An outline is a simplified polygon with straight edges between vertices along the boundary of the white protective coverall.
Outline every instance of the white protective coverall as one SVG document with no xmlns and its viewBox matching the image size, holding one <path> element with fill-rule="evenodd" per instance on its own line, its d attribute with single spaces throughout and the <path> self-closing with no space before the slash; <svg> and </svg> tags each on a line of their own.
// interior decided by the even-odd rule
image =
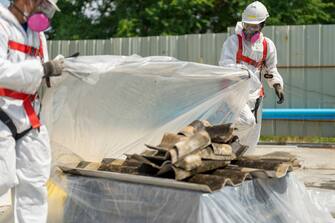
<svg viewBox="0 0 335 223">
<path fill-rule="evenodd" d="M 253 44 L 249 41 L 242 39 L 243 51 L 243 55 L 252 59 L 257 62 L 262 60 L 263 56 L 263 39 L 266 38 L 267 48 L 267 52 L 265 62 L 265 67 L 261 68 L 256 67 L 243 61 L 240 62 L 241 66 L 248 68 L 251 72 L 259 78 L 261 82 L 265 73 L 273 75 L 271 79 L 266 79 L 271 89 L 274 84 L 280 84 L 283 88 L 283 80 L 276 67 L 277 63 L 277 54 L 275 44 L 261 33 L 260 38 Z M 249 146 L 248 153 L 252 152 L 255 148 L 259 140 L 261 127 L 261 120 L 262 102 L 259 107 L 257 114 L 257 123 L 254 115 L 252 111 L 255 107 L 256 100 L 261 96 L 261 89 L 257 85 L 250 93 L 249 101 L 248 103 L 241 112 L 240 117 L 236 125 L 237 129 L 236 133 L 239 137 L 241 143 Z M 220 66 L 235 65 L 237 64 L 238 40 L 238 35 L 242 36 L 242 22 L 238 22 L 235 29 L 235 34 L 232 35 L 224 42 L 219 63 Z"/>
<path fill-rule="evenodd" d="M 14 198 L 14 214 L 15 222 L 24 223 L 33 223 L 46 222 L 47 214 L 47 194 L 46 183 L 49 177 L 51 160 L 49 139 L 47 129 L 42 123 L 39 128 L 35 128 L 30 131 L 20 139 L 16 141 L 12 136 L 10 129 L 4 123 L 0 121 L 0 195 L 4 194 L 11 188 L 13 188 Z M 44 62 L 48 60 L 47 56 L 46 43 L 45 37 L 43 33 L 36 33 L 29 29 L 25 31 L 14 15 L 6 8 L 0 4 L 0 89 L 9 89 L 16 92 L 28 94 L 35 94 L 42 82 L 43 70 L 41 56 L 29 54 L 16 50 L 9 47 L 9 41 L 13 41 L 17 43 L 33 47 L 37 49 L 43 50 Z M 10 97 L 0 96 L 0 107 L 12 120 L 16 127 L 18 134 L 31 127 L 31 122 L 23 105 L 23 101 L 18 99 L 14 99 Z M 34 108 L 30 109 L 39 115 L 40 103 L 38 97 L 29 104 Z M 40 40 L 43 46 L 40 49 Z"/>
</svg>

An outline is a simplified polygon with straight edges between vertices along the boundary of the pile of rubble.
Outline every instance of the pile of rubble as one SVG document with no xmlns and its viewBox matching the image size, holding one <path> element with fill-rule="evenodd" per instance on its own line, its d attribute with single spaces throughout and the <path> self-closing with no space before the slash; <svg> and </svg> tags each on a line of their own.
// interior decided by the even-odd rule
<svg viewBox="0 0 335 223">
<path fill-rule="evenodd" d="M 227 124 L 212 126 L 209 122 L 196 120 L 176 134 L 170 133 L 166 133 L 163 137 L 159 145 L 155 146 L 150 145 L 146 145 L 147 149 L 143 153 L 127 155 L 126 160 L 107 158 L 102 160 L 97 169 L 99 171 L 107 171 L 137 175 L 167 178 L 171 178 L 175 180 L 208 185 L 212 191 L 217 190 L 226 185 L 237 186 L 245 180 L 254 178 L 283 177 L 288 172 L 300 167 L 299 163 L 295 157 L 287 153 L 273 153 L 262 156 L 242 156 L 246 151 L 248 147 L 240 144 L 238 137 L 233 135 L 234 130 L 231 124 Z M 81 162 L 77 168 L 84 168 L 90 164 L 87 162 Z"/>
</svg>

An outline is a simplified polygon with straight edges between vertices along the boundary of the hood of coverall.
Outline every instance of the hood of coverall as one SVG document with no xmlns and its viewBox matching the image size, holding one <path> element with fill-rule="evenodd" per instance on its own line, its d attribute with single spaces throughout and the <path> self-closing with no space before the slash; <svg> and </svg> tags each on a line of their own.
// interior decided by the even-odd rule
<svg viewBox="0 0 335 223">
<path fill-rule="evenodd" d="M 23 29 L 21 24 L 19 22 L 17 18 L 10 12 L 8 8 L 7 8 L 1 4 L 0 5 L 0 17 L 5 20 L 11 25 L 15 26 L 24 33 L 25 33 Z"/>
</svg>

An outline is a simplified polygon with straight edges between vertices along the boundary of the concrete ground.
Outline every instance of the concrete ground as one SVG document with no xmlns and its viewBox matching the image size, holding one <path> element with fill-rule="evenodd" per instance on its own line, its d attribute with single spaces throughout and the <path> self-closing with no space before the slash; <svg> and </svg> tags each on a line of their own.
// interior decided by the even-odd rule
<svg viewBox="0 0 335 223">
<path fill-rule="evenodd" d="M 304 148 L 293 146 L 260 145 L 259 145 L 256 150 L 254 154 L 259 155 L 277 151 L 283 151 L 291 153 L 297 156 L 302 162 L 302 168 L 296 172 L 296 176 L 305 183 L 306 186 L 309 191 L 317 196 L 322 201 L 320 205 L 325 205 L 332 213 L 335 218 L 335 148 L 326 149 L 328 148 Z M 8 212 L 9 208 L 8 206 L 4 206 L 4 202 L 0 200 L 0 223 L 10 223 L 4 219 L 8 218 Z"/>
</svg>

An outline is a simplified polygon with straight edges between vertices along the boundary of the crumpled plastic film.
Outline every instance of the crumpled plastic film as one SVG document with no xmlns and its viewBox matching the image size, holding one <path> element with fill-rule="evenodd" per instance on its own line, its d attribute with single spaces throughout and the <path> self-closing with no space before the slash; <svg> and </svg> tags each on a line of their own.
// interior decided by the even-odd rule
<svg viewBox="0 0 335 223">
<path fill-rule="evenodd" d="M 226 68 L 222 67 L 179 61 L 170 57 L 150 57 L 144 58 L 137 56 L 95 56 L 74 58 L 66 60 L 65 69 L 80 75 L 84 73 L 83 77 L 88 78 L 94 77 L 95 83 L 88 83 L 65 72 L 66 78 L 58 85 L 45 91 L 43 99 L 43 114 L 50 133 L 53 150 L 57 150 L 58 147 L 67 148 L 76 155 L 88 161 L 100 161 L 106 157 L 120 157 L 125 153 L 141 152 L 144 148 L 144 144 L 157 144 L 165 132 L 175 132 L 197 119 L 208 119 L 212 124 L 229 123 L 234 123 L 247 100 L 249 85 L 256 80 L 250 79 L 248 71 L 231 67 Z M 57 164 L 57 157 L 54 153 L 54 160 Z"/>
<path fill-rule="evenodd" d="M 308 188 L 307 190 L 313 202 L 316 205 L 326 210 L 326 211 L 331 213 L 334 218 L 335 216 L 335 191 L 330 189 L 326 189 L 316 188 L 310 187 L 312 188 Z"/>
<path fill-rule="evenodd" d="M 64 213 L 62 220 L 66 222 L 80 222 L 84 223 L 97 222 L 109 222 L 128 223 L 140 222 L 153 223 L 157 222 L 172 223 L 184 222 L 189 223 L 253 223 L 257 222 L 266 223 L 289 223 L 293 222 L 310 223 L 320 222 L 325 223 L 334 222 L 330 214 L 324 210 L 322 206 L 316 206 L 302 184 L 291 174 L 283 178 L 265 179 L 259 179 L 252 181 L 247 181 L 237 187 L 226 187 L 216 192 L 210 194 L 146 185 L 140 185 L 103 179 L 75 176 L 68 176 L 65 181 L 68 188 L 67 200 L 64 205 Z"/>
</svg>

